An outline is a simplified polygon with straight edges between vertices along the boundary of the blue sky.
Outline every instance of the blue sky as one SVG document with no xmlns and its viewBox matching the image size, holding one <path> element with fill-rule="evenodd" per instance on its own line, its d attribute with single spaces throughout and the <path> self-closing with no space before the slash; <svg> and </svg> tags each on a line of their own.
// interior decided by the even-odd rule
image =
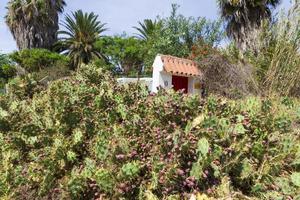
<svg viewBox="0 0 300 200">
<path fill-rule="evenodd" d="M 106 23 L 109 30 L 105 33 L 108 35 L 120 34 L 124 31 L 131 34 L 135 31 L 131 28 L 137 25 L 137 22 L 147 18 L 153 19 L 158 15 L 165 16 L 169 15 L 172 3 L 176 3 L 181 6 L 179 10 L 180 13 L 186 16 L 190 16 L 199 17 L 199 16 L 206 17 L 210 19 L 216 19 L 218 16 L 218 11 L 216 3 L 216 0 L 66 0 L 67 4 L 65 11 L 66 14 L 79 9 L 88 12 L 92 11 L 99 15 L 101 21 Z M 5 53 L 10 52 L 16 49 L 15 43 L 5 23 L 4 17 L 6 13 L 5 7 L 8 1 L 9 0 L 0 0 L 0 52 Z M 290 0 L 283 0 L 282 3 L 281 8 L 287 8 L 290 4 Z"/>
</svg>

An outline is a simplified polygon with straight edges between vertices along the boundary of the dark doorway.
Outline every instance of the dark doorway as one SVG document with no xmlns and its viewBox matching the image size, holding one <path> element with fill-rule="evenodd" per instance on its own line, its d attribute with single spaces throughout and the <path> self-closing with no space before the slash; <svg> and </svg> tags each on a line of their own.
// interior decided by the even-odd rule
<svg viewBox="0 0 300 200">
<path fill-rule="evenodd" d="M 184 93 L 187 93 L 188 91 L 188 77 L 176 76 L 172 76 L 172 81 L 173 89 L 176 91 L 180 90 L 184 90 Z"/>
</svg>

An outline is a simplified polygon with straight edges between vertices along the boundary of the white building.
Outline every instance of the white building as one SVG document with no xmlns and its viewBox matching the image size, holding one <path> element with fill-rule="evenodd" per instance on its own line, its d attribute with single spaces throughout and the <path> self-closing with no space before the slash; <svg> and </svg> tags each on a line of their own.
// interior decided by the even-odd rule
<svg viewBox="0 0 300 200">
<path fill-rule="evenodd" d="M 202 89 L 201 81 L 203 76 L 196 62 L 186 59 L 178 58 L 173 56 L 165 55 L 157 55 L 154 61 L 153 66 L 153 74 L 152 78 L 120 78 L 116 80 L 121 84 L 135 83 L 140 82 L 138 83 L 144 84 L 148 87 L 149 91 L 156 93 L 159 88 L 171 89 L 172 88 L 177 91 L 182 89 L 185 93 L 194 94 L 201 94 L 203 87 Z"/>
<path fill-rule="evenodd" d="M 201 94 L 202 89 L 201 84 L 201 80 L 203 76 L 196 62 L 186 59 L 178 58 L 173 56 L 165 55 L 157 55 L 154 62 L 153 67 L 152 87 L 151 91 L 156 93 L 160 87 L 163 88 L 172 88 L 177 91 L 180 90 L 184 90 L 185 93 L 194 94 Z"/>
</svg>

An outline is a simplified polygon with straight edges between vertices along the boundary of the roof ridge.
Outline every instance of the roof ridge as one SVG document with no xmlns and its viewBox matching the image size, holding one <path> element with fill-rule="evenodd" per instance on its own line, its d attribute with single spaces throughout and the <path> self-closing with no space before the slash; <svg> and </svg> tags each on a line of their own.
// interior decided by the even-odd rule
<svg viewBox="0 0 300 200">
<path fill-rule="evenodd" d="M 159 56 L 164 57 L 173 58 L 173 59 L 186 61 L 194 63 L 198 65 L 197 62 L 194 61 L 186 58 L 182 58 L 170 55 L 164 55 L 162 54 Z"/>
<path fill-rule="evenodd" d="M 193 76 L 202 76 L 202 73 L 200 69 L 199 68 L 199 64 L 196 62 L 195 61 L 183 58 L 181 58 L 169 55 L 160 55 L 163 63 L 164 69 L 166 71 L 174 75 Z"/>
</svg>

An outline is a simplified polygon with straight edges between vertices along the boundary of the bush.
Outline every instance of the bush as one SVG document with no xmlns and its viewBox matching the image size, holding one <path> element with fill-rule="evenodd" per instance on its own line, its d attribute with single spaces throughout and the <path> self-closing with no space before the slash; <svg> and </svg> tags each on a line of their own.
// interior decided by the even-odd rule
<svg viewBox="0 0 300 200">
<path fill-rule="evenodd" d="M 15 66 L 13 66 L 9 64 L 5 64 L 1 66 L 0 67 L 0 83 L 1 81 L 0 86 L 1 84 L 0 88 L 4 88 L 4 85 L 11 79 L 16 75 L 16 71 Z"/>
<path fill-rule="evenodd" d="M 65 78 L 71 75 L 71 71 L 66 68 L 63 66 L 58 66 L 56 67 L 52 67 L 46 68 L 38 72 L 31 73 L 18 76 L 12 79 L 7 83 L 6 88 L 6 92 L 8 96 L 13 99 L 23 100 L 27 99 L 31 99 L 34 95 L 36 93 L 38 93 L 46 89 L 47 89 L 48 84 L 55 80 Z"/>
<path fill-rule="evenodd" d="M 5 55 L 0 54 L 0 88 L 4 88 L 4 85 L 12 78 L 16 75 L 16 70 L 14 65 L 13 67 L 12 61 L 7 57 L 9 56 Z"/>
<path fill-rule="evenodd" d="M 64 56 L 54 52 L 44 49 L 24 49 L 24 50 L 13 52 L 10 56 L 11 59 L 26 70 L 28 72 L 37 72 L 43 69 L 55 66 L 67 66 L 69 61 L 68 62 L 68 58 Z"/>
<path fill-rule="evenodd" d="M 49 82 L 65 77 L 70 76 L 71 72 L 68 67 L 68 58 L 64 56 L 50 51 L 45 49 L 26 49 L 21 51 L 14 53 L 10 55 L 11 59 L 19 65 L 19 66 L 12 68 L 8 68 L 11 66 L 3 66 L 4 72 L 12 74 L 13 72 L 18 73 L 19 76 L 15 78 L 10 80 L 8 83 L 7 91 L 9 96 L 19 99 L 19 100 L 33 97 L 34 93 L 39 92 L 45 89 Z M 25 73 L 24 68 L 26 71 Z"/>
<path fill-rule="evenodd" d="M 5 79 L 6 80 L 10 79 L 16 75 L 16 71 L 15 67 L 9 64 L 5 64 L 1 66 L 0 70 L 0 74 L 1 78 Z"/>
<path fill-rule="evenodd" d="M 11 62 L 9 58 L 6 54 L 0 54 L 0 66 L 7 64 L 10 64 Z"/>
<path fill-rule="evenodd" d="M 299 102 L 291 99 L 288 104 L 286 99 L 279 100 L 252 98 L 246 100 L 234 101 L 212 97 L 204 101 L 195 96 L 188 96 L 170 91 L 164 91 L 150 96 L 145 87 L 138 85 L 118 85 L 111 75 L 92 66 L 87 66 L 82 68 L 73 76 L 55 81 L 44 91 L 36 93 L 32 99 L 20 100 L 8 96 L 0 99 L 0 184 L 0 197 L 15 199 L 45 198 L 54 199 L 183 199 L 193 192 L 199 192 L 198 197 L 243 199 L 255 198 L 262 199 L 282 199 L 286 197 L 297 199 L 299 195 L 300 145 L 298 132 L 299 124 Z"/>
</svg>

